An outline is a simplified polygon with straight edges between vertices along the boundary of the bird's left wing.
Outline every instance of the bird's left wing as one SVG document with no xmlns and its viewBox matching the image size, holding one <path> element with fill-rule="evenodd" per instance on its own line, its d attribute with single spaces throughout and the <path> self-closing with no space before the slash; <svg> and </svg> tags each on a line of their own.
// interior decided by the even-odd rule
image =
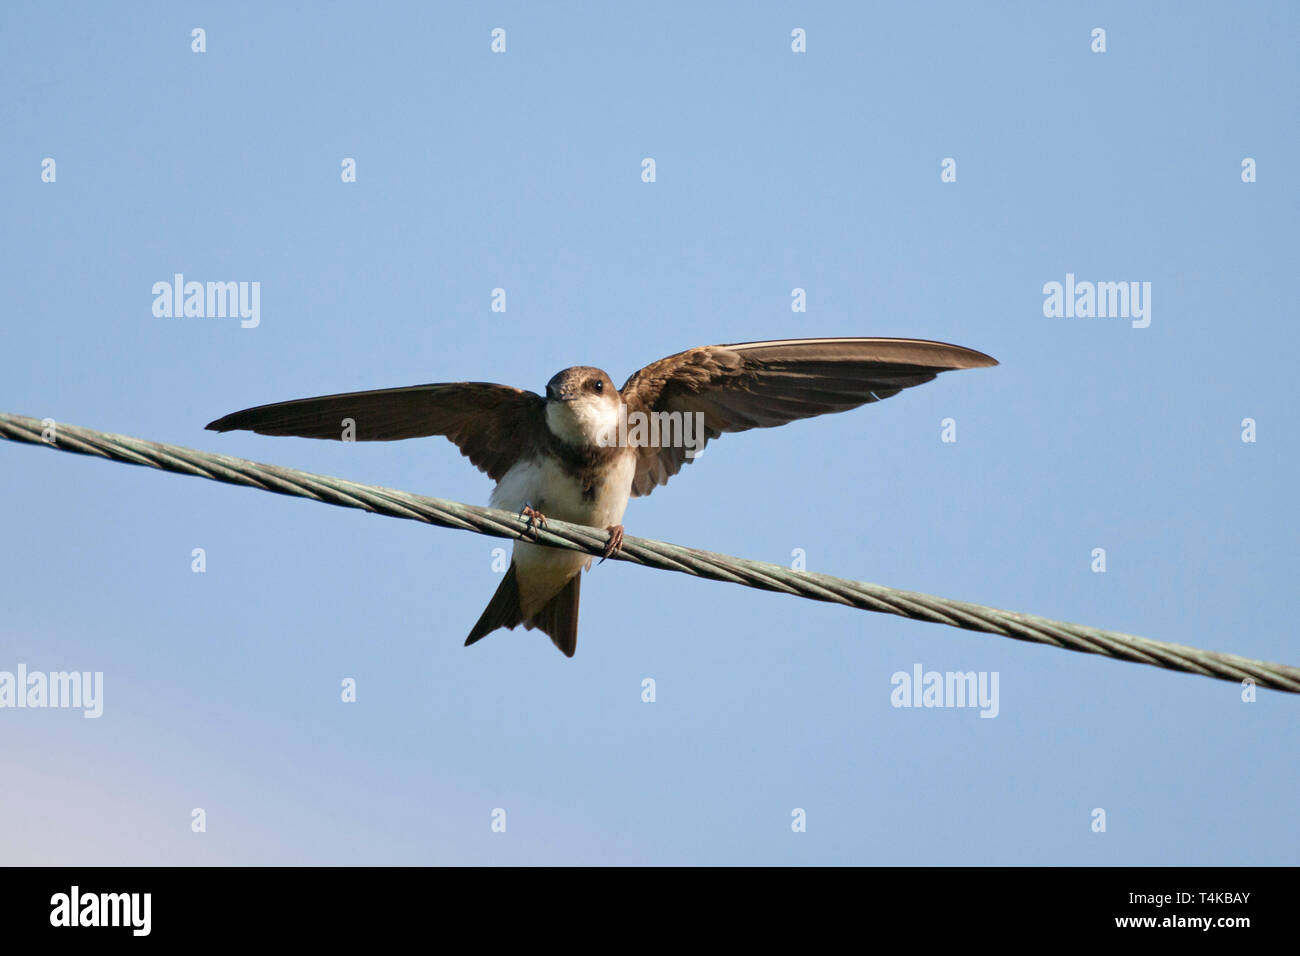
<svg viewBox="0 0 1300 956">
<path fill-rule="evenodd" d="M 531 452 L 536 437 L 544 427 L 544 399 L 532 392 L 492 383 L 464 382 L 434 384 L 337 394 L 264 405 L 235 412 L 209 423 L 205 428 L 220 432 L 241 429 L 263 434 L 339 440 L 384 441 L 440 435 L 449 438 L 474 465 L 498 481 L 518 458 Z"/>
<path fill-rule="evenodd" d="M 881 338 L 815 338 L 698 347 L 663 359 L 635 372 L 620 391 L 628 412 L 700 414 L 704 432 L 698 447 L 724 433 L 780 425 L 798 419 L 842 411 L 893 396 L 903 389 L 930 381 L 943 371 L 998 365 L 991 356 L 958 346 L 924 340 Z M 686 447 L 681 444 L 639 448 L 632 496 L 644 496 L 676 474 L 691 458 Z"/>
</svg>

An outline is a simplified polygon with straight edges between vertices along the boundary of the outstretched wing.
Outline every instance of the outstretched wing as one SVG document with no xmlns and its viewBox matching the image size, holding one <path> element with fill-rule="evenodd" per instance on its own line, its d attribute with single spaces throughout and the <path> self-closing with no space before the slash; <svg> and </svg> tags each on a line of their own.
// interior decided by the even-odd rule
<svg viewBox="0 0 1300 956">
<path fill-rule="evenodd" d="M 495 384 L 474 382 L 433 384 L 338 394 L 271 404 L 238 411 L 209 423 L 205 428 L 220 432 L 241 429 L 261 434 L 344 440 L 346 419 L 352 420 L 352 434 L 345 437 L 357 441 L 386 441 L 440 435 L 449 438 L 474 465 L 498 481 L 515 461 L 532 450 L 536 437 L 544 426 L 544 399 L 532 392 Z"/>
<path fill-rule="evenodd" d="M 794 420 L 843 411 L 895 395 L 902 389 L 928 382 L 944 371 L 998 365 L 990 356 L 958 346 L 922 340 L 882 338 L 816 338 L 699 347 L 660 360 L 633 374 L 621 391 L 628 412 L 700 413 L 705 431 L 701 443 L 725 433 L 780 425 Z M 675 447 L 641 447 L 631 494 L 642 497 L 670 479 L 690 458 L 681 442 Z"/>
</svg>

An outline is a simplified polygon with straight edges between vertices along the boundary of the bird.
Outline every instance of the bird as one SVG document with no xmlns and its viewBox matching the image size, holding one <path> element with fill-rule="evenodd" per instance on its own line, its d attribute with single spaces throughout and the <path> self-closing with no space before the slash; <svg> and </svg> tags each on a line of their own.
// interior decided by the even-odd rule
<svg viewBox="0 0 1300 956">
<path fill-rule="evenodd" d="M 624 537 L 623 515 L 630 498 L 647 496 L 703 453 L 706 444 L 720 436 L 848 410 L 887 398 L 951 370 L 996 366 L 999 362 L 982 352 L 941 342 L 907 338 L 834 337 L 773 340 L 691 348 L 651 363 L 630 376 L 620 390 L 601 368 L 573 365 L 550 378 L 542 395 L 510 386 L 481 382 L 449 382 L 336 394 L 258 406 L 231 413 L 206 425 L 212 431 L 248 430 L 258 434 L 352 441 L 385 441 L 443 435 L 496 484 L 489 503 L 527 518 L 503 579 L 464 643 L 468 647 L 499 628 L 539 629 L 568 658 L 576 652 L 581 571 L 590 569 L 592 558 L 584 553 L 537 544 L 536 533 L 548 517 L 607 530 L 608 537 L 601 561 L 620 550 Z"/>
</svg>

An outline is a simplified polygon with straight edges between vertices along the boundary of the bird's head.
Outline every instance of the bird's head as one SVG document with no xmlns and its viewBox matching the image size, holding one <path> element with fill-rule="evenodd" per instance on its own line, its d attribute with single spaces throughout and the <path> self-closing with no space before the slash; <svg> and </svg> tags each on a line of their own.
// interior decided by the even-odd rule
<svg viewBox="0 0 1300 956">
<path fill-rule="evenodd" d="M 610 437 L 617 432 L 622 398 L 608 375 L 596 367 L 576 366 L 564 370 L 553 376 L 546 386 L 546 417 L 548 425 L 553 434 L 570 444 L 578 446 L 609 444 Z"/>
</svg>

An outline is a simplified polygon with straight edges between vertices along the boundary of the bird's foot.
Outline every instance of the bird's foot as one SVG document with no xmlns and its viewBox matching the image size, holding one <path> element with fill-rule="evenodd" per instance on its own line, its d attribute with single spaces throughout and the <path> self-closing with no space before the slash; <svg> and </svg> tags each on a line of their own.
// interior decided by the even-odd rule
<svg viewBox="0 0 1300 956">
<path fill-rule="evenodd" d="M 620 524 L 606 527 L 610 536 L 599 563 L 603 563 L 608 558 L 620 550 L 624 539 L 624 526 Z"/>
<path fill-rule="evenodd" d="M 535 532 L 538 526 L 545 528 L 547 525 L 546 517 L 541 512 L 534 509 L 528 505 L 524 505 L 519 514 L 520 517 L 527 518 L 527 526 L 524 533 Z"/>
</svg>

